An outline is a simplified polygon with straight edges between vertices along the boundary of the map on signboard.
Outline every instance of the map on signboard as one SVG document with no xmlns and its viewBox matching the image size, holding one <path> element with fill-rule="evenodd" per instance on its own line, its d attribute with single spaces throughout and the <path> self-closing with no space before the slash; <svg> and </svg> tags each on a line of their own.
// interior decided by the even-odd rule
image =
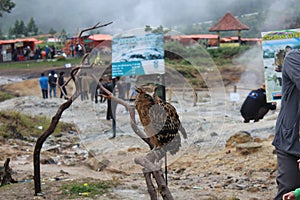
<svg viewBox="0 0 300 200">
<path fill-rule="evenodd" d="M 117 38 L 113 38 L 112 43 L 112 77 L 123 76 L 139 75 L 150 74 L 165 74 L 164 51 L 164 40 L 162 34 L 147 34 L 140 36 L 136 36 Z"/>
<path fill-rule="evenodd" d="M 264 70 L 266 89 L 267 102 L 273 102 L 281 99 L 282 75 L 282 71 L 284 58 L 287 53 L 292 49 L 300 49 L 300 29 L 291 29 L 287 30 L 283 30 L 266 32 L 261 32 L 262 38 L 262 46 Z"/>
</svg>

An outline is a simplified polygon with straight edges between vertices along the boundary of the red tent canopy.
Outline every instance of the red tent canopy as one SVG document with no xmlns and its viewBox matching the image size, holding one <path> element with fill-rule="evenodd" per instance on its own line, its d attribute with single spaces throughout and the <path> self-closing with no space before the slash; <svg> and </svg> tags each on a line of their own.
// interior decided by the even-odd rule
<svg viewBox="0 0 300 200">
<path fill-rule="evenodd" d="M 34 42 L 34 43 L 38 42 L 38 40 L 34 38 L 19 38 L 21 39 L 7 40 L 0 40 L 0 45 L 5 44 L 9 44 L 21 42 Z"/>
</svg>

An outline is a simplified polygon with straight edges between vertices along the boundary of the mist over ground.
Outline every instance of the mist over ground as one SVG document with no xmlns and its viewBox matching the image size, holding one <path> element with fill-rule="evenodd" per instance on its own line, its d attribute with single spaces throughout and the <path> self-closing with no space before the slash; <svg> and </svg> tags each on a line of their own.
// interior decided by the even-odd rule
<svg viewBox="0 0 300 200">
<path fill-rule="evenodd" d="M 99 21 L 103 23 L 113 21 L 113 24 L 108 27 L 100 30 L 101 32 L 114 34 L 125 30 L 137 28 L 142 28 L 148 25 L 155 27 L 161 25 L 165 27 L 172 27 L 176 25 L 190 24 L 213 20 L 216 21 L 224 15 L 228 11 L 238 16 L 243 14 L 267 11 L 268 13 L 266 23 L 276 23 L 276 19 L 279 17 L 277 13 L 278 9 L 283 10 L 295 4 L 297 0 L 288 0 L 283 2 L 278 0 L 267 0 L 263 1 L 257 0 L 244 1 L 234 0 L 201 0 L 192 0 L 188 1 L 180 0 L 175 1 L 167 0 L 162 1 L 156 0 L 147 1 L 137 0 L 126 0 L 118 1 L 114 0 L 106 1 L 91 0 L 87 1 L 75 0 L 53 0 L 49 1 L 33 0 L 11 0 L 17 4 L 10 14 L 5 14 L 0 20 L 0 24 L 4 33 L 13 25 L 16 20 L 23 20 L 26 25 L 31 17 L 33 17 L 41 32 L 47 33 L 52 28 L 57 31 L 64 29 L 68 32 L 74 34 L 78 33 L 78 30 L 95 24 Z"/>
</svg>

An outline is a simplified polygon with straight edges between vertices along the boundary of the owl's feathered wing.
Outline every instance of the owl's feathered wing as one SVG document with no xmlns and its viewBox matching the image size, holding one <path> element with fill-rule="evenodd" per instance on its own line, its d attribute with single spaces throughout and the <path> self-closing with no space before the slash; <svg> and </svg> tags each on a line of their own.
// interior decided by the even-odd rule
<svg viewBox="0 0 300 200">
<path fill-rule="evenodd" d="M 152 123 L 155 128 L 157 133 L 156 136 L 160 144 L 165 150 L 169 151 L 172 155 L 179 151 L 179 149 L 181 145 L 181 138 L 178 131 L 182 131 L 181 132 L 186 140 L 187 136 L 187 135 L 184 129 L 181 125 L 181 123 L 179 117 L 175 108 L 170 103 L 162 101 L 159 97 L 154 94 L 153 97 L 155 102 L 155 106 L 152 106 L 149 113 L 151 118 Z"/>
</svg>

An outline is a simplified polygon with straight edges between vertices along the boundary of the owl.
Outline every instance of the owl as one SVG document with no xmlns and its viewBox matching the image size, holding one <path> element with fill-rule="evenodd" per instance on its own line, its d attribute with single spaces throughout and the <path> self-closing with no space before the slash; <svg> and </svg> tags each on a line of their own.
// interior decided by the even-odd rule
<svg viewBox="0 0 300 200">
<path fill-rule="evenodd" d="M 141 88 L 136 88 L 137 94 L 135 101 L 135 106 L 137 110 L 141 123 L 144 128 L 145 132 L 150 139 L 156 149 L 160 147 L 169 152 L 173 155 L 177 153 L 181 145 L 181 138 L 178 131 L 180 131 L 186 140 L 187 136 L 185 129 L 181 125 L 179 117 L 175 108 L 169 103 L 165 102 L 156 95 L 156 87 L 152 96 L 148 94 Z"/>
</svg>

